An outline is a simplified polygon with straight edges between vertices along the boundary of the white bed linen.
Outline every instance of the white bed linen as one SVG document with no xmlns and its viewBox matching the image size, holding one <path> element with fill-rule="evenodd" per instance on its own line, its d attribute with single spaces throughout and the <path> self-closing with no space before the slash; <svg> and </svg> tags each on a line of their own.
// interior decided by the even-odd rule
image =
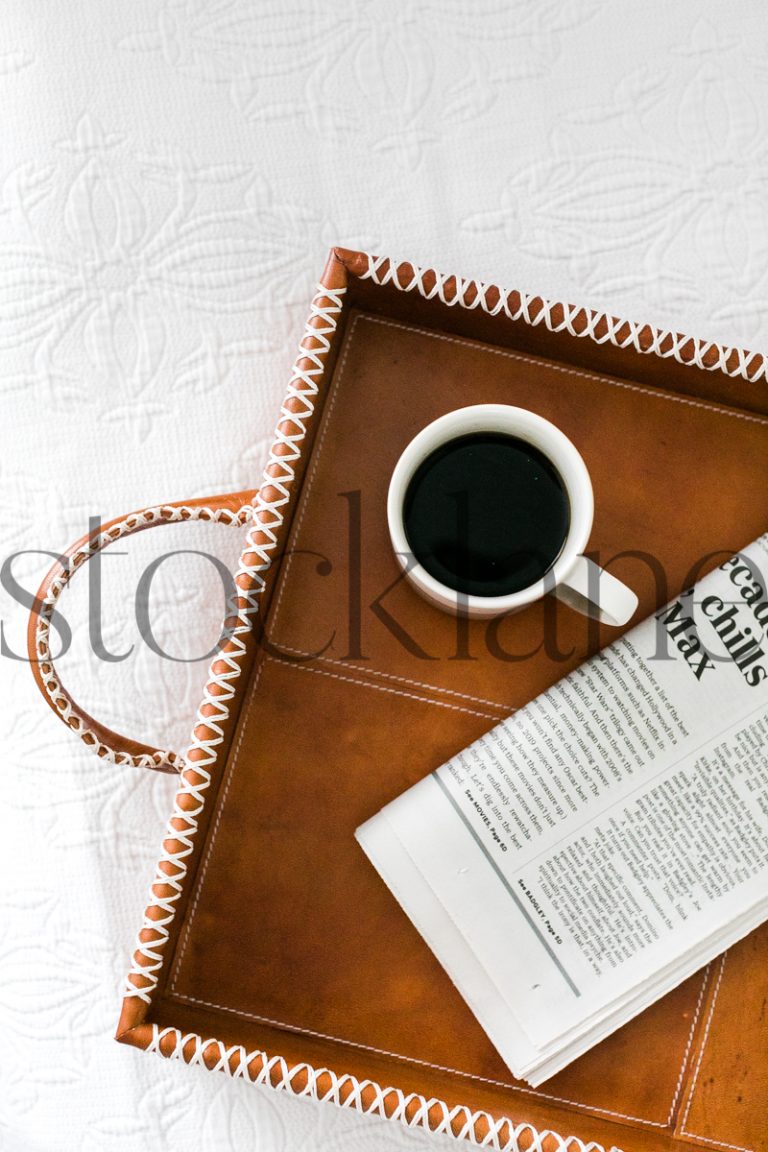
<svg viewBox="0 0 768 1152">
<path fill-rule="evenodd" d="M 760 0 L 723 7 L 713 0 L 511 2 L 451 0 L 447 3 L 246 0 L 6 0 L 0 7 L 0 494 L 3 552 L 61 548 L 86 530 L 91 513 L 107 518 L 145 504 L 256 484 L 316 278 L 332 242 L 357 247 L 761 349 L 768 332 L 766 24 Z M 171 799 L 172 779 L 99 763 L 47 712 L 22 661 L 0 657 L 4 751 L 0 827 L 0 1145 L 3 1152 L 94 1152 L 393 1149 L 429 1145 L 421 1133 L 162 1062 L 113 1043 L 119 994 Z M 110 666 L 95 660 L 82 642 L 61 668 L 90 709 L 127 733 L 183 747 L 206 666 L 160 660 L 145 648 Z M 210 548 L 231 563 L 239 535 L 222 528 L 176 528 L 146 535 L 122 557 L 105 560 L 104 643 L 117 654 L 137 640 L 131 600 L 142 565 L 170 548 Z M 203 651 L 215 632 L 221 602 L 215 575 L 200 557 L 166 562 L 157 579 L 158 636 L 171 644 L 182 628 L 188 653 Z M 22 652 L 25 612 L 4 592 L 2 616 L 7 648 Z M 35 586 L 46 559 L 22 555 L 13 570 L 27 588 Z M 63 611 L 83 633 L 85 589 L 72 589 Z"/>
</svg>

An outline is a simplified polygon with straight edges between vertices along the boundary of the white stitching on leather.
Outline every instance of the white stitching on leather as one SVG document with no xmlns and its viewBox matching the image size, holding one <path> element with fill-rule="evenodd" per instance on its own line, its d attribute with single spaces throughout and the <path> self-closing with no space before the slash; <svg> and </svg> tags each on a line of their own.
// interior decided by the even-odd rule
<svg viewBox="0 0 768 1152">
<path fill-rule="evenodd" d="M 365 313 L 359 313 L 355 318 L 346 337 L 344 351 L 333 384 L 333 393 L 328 397 L 328 409 L 323 415 L 323 426 L 314 453 L 294 533 L 294 540 L 298 542 L 335 404 L 340 392 L 349 350 L 358 322 L 363 321 L 413 332 L 445 342 L 466 346 L 477 347 L 474 342 L 430 329 Z M 741 419 L 760 424 L 768 424 L 768 419 L 735 411 L 725 406 L 694 400 L 577 369 L 565 367 L 554 362 L 544 361 L 508 350 L 485 346 L 482 351 L 541 368 L 542 361 L 553 371 L 641 393 L 656 398 L 703 409 L 719 415 Z M 501 709 L 508 707 L 503 704 L 376 670 L 360 668 L 370 676 L 384 678 L 426 688 L 438 694 L 448 694 Z M 286 562 L 272 617 L 272 628 L 276 629 L 294 555 L 291 551 Z M 303 654 L 301 650 L 276 640 L 283 650 Z M 347 663 L 320 656 L 317 660 L 347 667 Z"/>
<path fill-rule="evenodd" d="M 356 662 L 317 655 L 305 651 L 285 644 L 279 644 L 278 647 L 283 651 L 309 658 L 341 668 L 352 669 L 371 676 L 378 677 L 430 691 L 437 694 L 447 695 L 472 702 L 487 705 L 504 712 L 506 716 L 513 714 L 516 709 L 511 705 L 476 696 L 441 686 L 386 672 L 382 670 L 369 668 Z"/>
<path fill-rule="evenodd" d="M 241 1078 L 396 1119 L 410 1127 L 422 1127 L 461 1138 L 475 1139 L 480 1124 L 482 1144 L 504 1152 L 519 1149 L 522 1135 L 532 1152 L 544 1152 L 544 1144 L 551 1136 L 563 1152 L 573 1152 L 574 1146 L 588 1152 L 604 1152 L 601 1145 L 559 1135 L 524 1123 L 518 1125 L 460 1105 L 450 1110 L 444 1102 L 365 1081 L 302 1064 L 291 1069 L 281 1056 L 270 1057 L 258 1050 L 249 1054 L 240 1044 L 226 1048 L 222 1043 L 153 1024 L 149 1050 L 160 1052 L 163 1039 L 172 1036 L 174 1045 L 168 1057 L 205 1065 L 204 1055 L 213 1047 L 218 1052 L 215 1067 Z M 401 285 L 396 262 L 368 256 L 368 270 L 361 275 L 380 284 L 392 283 L 402 291 L 418 290 L 427 300 L 437 295 L 448 306 L 481 307 L 492 316 L 502 311 L 512 320 L 520 319 L 532 326 L 543 323 L 552 332 L 568 330 L 572 335 L 652 354 L 754 381 L 766 375 L 766 361 L 741 349 L 725 348 L 650 328 L 652 339 L 649 348 L 642 348 L 639 334 L 646 327 L 563 305 L 564 320 L 557 324 L 551 314 L 556 304 L 520 293 L 519 308 L 510 308 L 511 293 L 501 291 L 494 307 L 485 298 L 490 286 L 438 274 L 432 290 L 422 283 L 427 270 L 412 268 L 411 282 Z M 227 718 L 241 655 L 231 655 L 228 671 L 218 675 L 214 669 L 198 715 L 189 755 L 199 754 L 183 772 L 142 928 L 157 934 L 149 943 L 139 940 L 125 994 L 150 1002 L 168 933 L 187 870 L 186 858 L 192 848 L 211 775 L 207 768 L 215 762 L 223 734 L 218 722 Z M 302 347 L 292 382 L 301 381 L 314 396 L 341 306 L 344 289 L 333 291 L 320 285 L 312 304 L 312 316 L 326 327 L 307 327 L 304 339 L 311 336 L 321 346 L 308 351 Z M 290 495 L 284 486 L 285 499 L 264 506 L 261 510 L 275 513 L 275 520 L 253 528 L 236 577 L 256 580 L 258 596 L 276 543 L 274 532 L 283 521 L 281 508 Z M 298 460 L 306 430 L 300 418 L 284 413 L 300 431 L 279 441 L 293 449 Z M 241 615 L 249 618 L 256 610 L 252 591 L 245 589 Z M 588 323 L 580 333 L 573 327 L 575 319 L 583 311 Z M 155 893 L 155 885 L 172 887 L 171 895 L 163 897 Z M 702 359 L 711 348 L 717 352 L 714 364 L 706 365 Z M 187 797 L 199 805 L 187 812 L 179 803 Z M 362 1096 L 370 1088 L 374 1094 L 373 1104 L 365 1103 Z M 726 367 L 731 354 L 738 356 L 736 369 Z M 604 319 L 607 333 L 599 337 L 595 331 Z M 295 1088 L 292 1081 L 306 1076 L 306 1086 Z M 166 914 L 159 920 L 147 917 L 150 910 Z M 302 371 L 299 364 L 309 358 L 314 367 Z M 621 339 L 617 333 L 626 322 L 629 334 Z M 192 1041 L 194 1049 L 187 1059 L 183 1048 Z M 650 392 L 637 386 L 616 382 L 618 386 Z M 269 539 L 266 544 L 254 537 L 263 531 Z M 220 687 L 222 695 L 211 696 L 210 686 Z M 692 346 L 693 356 L 682 354 L 686 343 Z M 440 1112 L 436 1124 L 429 1115 L 434 1108 Z M 247 556 L 254 555 L 263 563 L 248 563 Z M 534 303 L 541 308 L 534 317 L 529 310 Z M 279 490 L 281 485 L 269 476 L 267 482 Z M 210 705 L 213 715 L 203 714 L 204 705 Z M 147 957 L 148 967 L 137 962 L 140 956 Z M 309 418 L 314 406 L 310 401 L 305 415 Z M 675 397 L 694 406 L 712 407 Z M 303 388 L 288 392 L 303 397 Z M 454 282 L 453 292 L 447 289 L 448 280 Z M 757 367 L 750 372 L 750 362 L 757 361 Z M 744 413 L 745 419 L 764 421 Z M 250 1064 L 260 1065 L 252 1074 Z M 668 338 L 670 349 L 661 348 Z"/>
<path fill-rule="evenodd" d="M 608 1109 L 599 1108 L 505 1082 L 484 1077 L 342 1038 L 290 1023 L 233 1008 L 177 991 L 176 987 L 183 959 L 218 829 L 219 821 L 234 773 L 260 676 L 267 662 L 323 675 L 380 691 L 387 691 L 406 696 L 421 702 L 466 711 L 470 710 L 420 697 L 381 685 L 374 684 L 288 661 L 265 657 L 259 666 L 230 766 L 226 785 L 218 808 L 217 819 L 210 837 L 185 932 L 185 939 L 174 965 L 170 988 L 176 997 L 190 1002 L 222 1010 L 247 1019 L 252 1019 L 312 1036 L 334 1040 L 347 1045 L 443 1071 L 448 1071 L 470 1079 L 502 1086 L 543 1098 L 584 1108 L 597 1112 L 663 1129 L 669 1126 L 674 1113 L 694 1033 L 707 983 L 706 972 L 701 985 L 675 1092 L 667 1121 L 655 1121 Z"/>
<path fill-rule="evenodd" d="M 691 1133 L 686 1131 L 685 1134 L 692 1137 L 700 1142 L 708 1144 L 718 1148 L 732 1149 L 736 1152 L 756 1152 L 755 1149 L 716 1140 Z"/>
<path fill-rule="evenodd" d="M 259 1049 L 248 1052 L 243 1045 L 227 1045 L 213 1038 L 204 1039 L 195 1033 L 182 1033 L 179 1029 L 152 1024 L 152 1036 L 146 1050 L 192 1065 L 223 1072 L 232 1077 L 346 1108 L 356 1109 L 367 1115 L 380 1115 L 405 1125 L 469 1141 L 500 1152 L 559 1152 L 606 1152 L 604 1146 L 594 1141 L 584 1142 L 576 1136 L 563 1137 L 550 1129 L 539 1130 L 527 1122 L 515 1123 L 507 1117 L 496 1118 L 481 1110 L 472 1112 L 466 1105 L 449 1106 L 437 1097 L 428 1099 L 417 1093 L 406 1093 L 396 1087 L 384 1087 L 370 1079 L 359 1081 L 356 1077 L 303 1063 L 292 1066 L 280 1055 L 271 1056 Z M 167 1054 L 162 1051 L 162 1043 L 170 1038 L 174 1045 Z M 212 1068 L 206 1063 L 205 1056 L 213 1052 L 216 1057 Z M 614 1144 L 609 1152 L 621 1152 Z M 191 1043 L 192 1052 L 184 1054 Z"/>
<path fill-rule="evenodd" d="M 236 511 L 205 506 L 187 506 L 159 505 L 128 516 L 92 537 L 68 559 L 66 567 L 53 579 L 41 604 L 35 635 L 35 648 L 44 687 L 64 722 L 99 756 L 110 763 L 155 769 L 167 766 L 179 771 L 185 761 L 177 752 L 160 750 L 136 755 L 119 751 L 102 741 L 82 717 L 79 708 L 59 680 L 50 651 L 50 627 L 55 606 L 77 570 L 105 547 L 134 532 L 165 523 L 197 521 L 217 522 L 236 527 L 245 525 L 253 511 L 252 505 L 245 505 Z"/>
<path fill-rule="evenodd" d="M 215 763 L 241 670 L 241 664 L 278 541 L 278 537 L 310 418 L 314 414 L 315 399 L 346 288 L 334 290 L 318 285 L 280 415 L 262 485 L 255 497 L 252 522 L 235 577 L 237 596 L 235 623 L 230 632 L 228 648 L 214 658 L 197 716 L 157 867 L 125 986 L 125 995 L 150 1003 L 187 871 L 187 859 L 192 852 L 211 777 L 210 767 Z M 301 410 L 294 414 L 287 404 L 299 400 Z"/>
<path fill-rule="evenodd" d="M 447 306 L 459 305 L 470 310 L 480 308 L 492 317 L 502 313 L 514 321 L 522 321 L 532 328 L 543 325 L 552 333 L 567 332 L 576 338 L 588 338 L 597 344 L 610 343 L 622 349 L 631 347 L 640 354 L 671 358 L 686 366 L 696 366 L 705 371 L 720 371 L 731 377 L 741 377 L 753 383 L 768 376 L 768 364 L 763 356 L 738 347 L 724 346 L 630 321 L 514 290 L 500 289 L 482 282 L 443 274 L 389 258 L 367 255 L 368 267 L 359 278 L 372 280 L 381 286 L 391 284 L 403 293 L 415 290 L 427 300 L 437 298 Z M 490 291 L 497 291 L 500 297 L 495 305 L 490 305 L 485 295 Z M 640 336 L 644 330 L 651 334 L 650 344 L 645 348 Z M 563 308 L 563 320 L 557 323 L 552 314 L 556 308 Z M 424 278 L 429 275 L 436 277 L 432 289 L 425 287 Z M 717 354 L 712 365 L 705 364 L 705 357 L 711 350 Z M 736 355 L 737 367 L 729 369 L 726 362 Z M 580 315 L 586 325 L 580 332 L 575 323 Z M 603 321 L 607 331 L 599 337 L 596 330 Z M 406 268 L 411 268 L 410 279 L 402 283 Z M 518 307 L 511 305 L 515 294 L 519 297 Z M 627 333 L 623 338 L 618 334 L 626 325 Z M 684 353 L 685 345 L 691 345 L 691 354 Z M 662 348 L 669 341 L 669 349 Z"/>
<path fill-rule="evenodd" d="M 357 324 L 362 317 L 359 313 L 353 320 L 346 338 L 343 353 L 326 401 L 327 407 L 323 413 L 322 426 L 317 444 L 310 465 L 310 470 L 306 480 L 306 491 L 303 496 L 294 533 L 296 540 L 298 540 L 308 505 L 311 492 L 332 414 L 346 366 L 348 354 Z M 280 585 L 272 617 L 272 627 L 277 625 L 286 585 L 295 553 L 291 552 L 288 556 L 281 578 Z"/>
<path fill-rule="evenodd" d="M 701 1045 L 699 1051 L 691 1088 L 685 1111 L 681 1123 L 681 1131 L 684 1132 L 693 1099 L 705 1049 L 724 971 L 727 956 L 727 952 L 722 955 L 720 967 L 709 1010 Z"/>
<path fill-rule="evenodd" d="M 708 977 L 711 965 L 708 964 L 704 970 L 704 974 L 699 992 L 684 1054 L 673 1098 L 671 1103 L 666 1126 L 670 1126 L 673 1121 L 677 1104 L 683 1084 L 684 1077 L 693 1040 L 703 1001 L 705 991 L 708 985 Z"/>
<path fill-rule="evenodd" d="M 479 711 L 445 701 L 435 700 L 400 689 L 355 678 L 293 661 L 273 661 L 284 666 L 354 684 L 378 691 L 389 693 L 414 700 L 418 702 L 472 715 L 485 719 L 498 721 L 499 717 L 493 713 Z"/>
<path fill-rule="evenodd" d="M 291 1023 L 230 1007 L 186 994 L 175 992 L 175 996 L 180 999 L 249 1019 L 319 1038 L 328 1039 L 353 1047 L 392 1057 L 413 1064 L 451 1073 L 475 1081 L 501 1087 L 523 1094 L 584 1109 L 588 1111 L 631 1121 L 655 1128 L 664 1129 L 669 1127 L 677 1100 L 676 1093 L 667 1121 L 656 1121 L 562 1097 L 516 1083 L 494 1079 L 372 1046 L 314 1030 Z M 706 973 L 699 994 L 696 1014 L 690 1030 L 688 1044 L 685 1051 L 678 1084 L 682 1079 L 699 1010 L 707 984 Z"/>
<path fill-rule="evenodd" d="M 174 996 L 178 999 L 226 1012 L 232 1015 L 300 1033 L 317 1038 L 335 1041 L 344 1045 L 405 1061 L 412 1064 L 431 1068 L 485 1083 L 518 1091 L 536 1091 L 524 1088 L 509 1081 L 503 1081 L 481 1076 L 450 1067 L 363 1043 L 255 1013 L 233 1008 L 188 994 L 174 992 Z M 562 1101 L 566 1103 L 575 1103 L 571 1101 Z"/>
<path fill-rule="evenodd" d="M 195 886 L 195 890 L 188 920 L 184 926 L 183 937 L 180 941 L 171 972 L 169 982 L 170 991 L 174 993 L 188 943 L 211 857 L 211 851 L 217 836 L 223 810 L 233 777 L 252 708 L 257 696 L 257 688 L 266 660 L 262 660 L 255 673 L 249 699 L 245 709 L 238 736 L 234 749 L 227 778 L 217 810 L 214 823 L 201 867 L 200 876 Z"/>
<path fill-rule="evenodd" d="M 712 1139 L 692 1133 L 686 1127 L 688 1117 L 693 1101 L 704 1053 L 707 1044 L 728 954 L 727 950 L 722 956 L 720 968 L 708 1014 L 706 1024 L 688 1100 L 680 1128 L 681 1134 L 687 1135 L 702 1142 L 718 1147 L 734 1150 L 734 1152 L 754 1152 L 750 1148 Z"/>
<path fill-rule="evenodd" d="M 206 845 L 199 878 L 195 886 L 195 893 L 184 929 L 184 938 L 174 962 L 169 987 L 177 996 L 176 987 L 209 864 L 219 829 L 220 819 L 239 758 L 243 739 L 263 669 L 269 663 L 317 674 L 369 688 L 375 690 L 409 698 L 419 702 L 470 714 L 484 719 L 498 720 L 494 714 L 479 712 L 448 702 L 428 699 L 400 689 L 339 675 L 324 669 L 314 668 L 291 661 L 282 661 L 270 656 L 264 656 L 254 677 L 253 685 L 249 689 L 249 698 L 234 751 L 229 763 L 226 782 L 217 810 L 216 820 Z"/>
<path fill-rule="evenodd" d="M 603 375 L 561 365 L 544 357 L 538 358 L 509 350 L 487 345 L 480 349 L 487 353 L 540 368 L 543 366 L 558 373 L 584 379 L 643 394 L 656 399 L 679 403 L 686 406 L 712 411 L 717 414 L 760 424 L 768 424 L 768 418 L 740 411 L 713 402 L 699 401 L 674 393 L 670 393 Z M 372 323 L 416 332 L 444 342 L 473 347 L 473 341 L 427 328 L 368 314 L 362 314 L 356 319 L 364 319 Z"/>
</svg>

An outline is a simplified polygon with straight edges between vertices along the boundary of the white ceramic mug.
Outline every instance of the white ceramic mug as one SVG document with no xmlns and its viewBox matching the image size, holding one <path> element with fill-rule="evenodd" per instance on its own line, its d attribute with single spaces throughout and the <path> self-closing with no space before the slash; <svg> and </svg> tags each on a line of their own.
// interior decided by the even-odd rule
<svg viewBox="0 0 768 1152">
<path fill-rule="evenodd" d="M 583 555 L 592 528 L 594 509 L 592 484 L 584 460 L 570 440 L 554 424 L 527 409 L 499 404 L 481 404 L 454 410 L 430 423 L 409 443 L 398 460 L 389 484 L 387 514 L 392 547 L 410 582 L 426 598 L 446 611 L 461 611 L 469 617 L 487 618 L 519 610 L 551 592 L 571 607 L 617 627 L 629 621 L 639 604 L 636 596 L 629 588 Z M 405 497 L 410 482 L 420 464 L 439 447 L 459 437 L 484 432 L 505 434 L 529 443 L 547 457 L 563 481 L 570 507 L 570 524 L 558 556 L 542 579 L 520 590 L 501 596 L 480 596 L 461 593 L 437 580 L 418 562 L 411 549 L 405 530 L 403 513 Z"/>
</svg>

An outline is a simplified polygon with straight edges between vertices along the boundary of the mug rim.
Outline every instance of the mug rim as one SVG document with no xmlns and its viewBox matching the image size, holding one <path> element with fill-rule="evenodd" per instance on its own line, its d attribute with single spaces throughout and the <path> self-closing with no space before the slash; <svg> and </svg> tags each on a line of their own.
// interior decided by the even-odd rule
<svg viewBox="0 0 768 1152">
<path fill-rule="evenodd" d="M 474 617 L 491 617 L 522 607 L 541 598 L 564 580 L 588 542 L 594 516 L 593 490 L 587 466 L 575 445 L 555 424 L 529 409 L 499 403 L 486 403 L 454 409 L 427 424 L 408 443 L 398 458 L 390 479 L 387 497 L 387 517 L 391 542 L 397 559 L 406 576 L 421 594 L 441 607 L 455 613 L 461 607 L 466 615 Z M 547 456 L 563 481 L 570 504 L 569 529 L 557 558 L 538 581 L 515 592 L 497 596 L 481 596 L 461 593 L 436 579 L 416 560 L 406 536 L 403 517 L 404 501 L 408 486 L 417 468 L 432 452 L 449 441 L 474 432 L 495 432 L 514 436 L 527 442 Z"/>
</svg>

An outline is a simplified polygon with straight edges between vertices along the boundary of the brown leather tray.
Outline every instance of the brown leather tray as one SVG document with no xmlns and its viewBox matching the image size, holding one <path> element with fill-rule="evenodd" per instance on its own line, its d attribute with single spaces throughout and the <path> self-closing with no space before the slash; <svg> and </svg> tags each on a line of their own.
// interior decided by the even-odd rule
<svg viewBox="0 0 768 1152">
<path fill-rule="evenodd" d="M 768 1150 L 768 1058 L 765 1050 L 768 932 L 760 930 L 536 1091 L 513 1080 L 452 984 L 363 856 L 352 831 L 381 806 L 616 635 L 549 599 L 492 627 L 484 620 L 462 624 L 427 604 L 399 576 L 386 531 L 385 500 L 389 475 L 402 448 L 422 426 L 453 407 L 494 400 L 529 407 L 561 426 L 586 459 L 595 487 L 596 515 L 590 550 L 639 593 L 643 617 L 715 563 L 768 528 L 768 399 L 763 358 L 371 257 L 335 249 L 318 288 L 237 579 L 240 596 L 231 639 L 212 670 L 130 974 L 118 1036 L 124 1043 L 502 1148 L 575 1149 L 583 1144 L 655 1152 L 688 1142 L 701 1149 Z M 558 644 L 542 643 L 546 617 Z"/>
</svg>

